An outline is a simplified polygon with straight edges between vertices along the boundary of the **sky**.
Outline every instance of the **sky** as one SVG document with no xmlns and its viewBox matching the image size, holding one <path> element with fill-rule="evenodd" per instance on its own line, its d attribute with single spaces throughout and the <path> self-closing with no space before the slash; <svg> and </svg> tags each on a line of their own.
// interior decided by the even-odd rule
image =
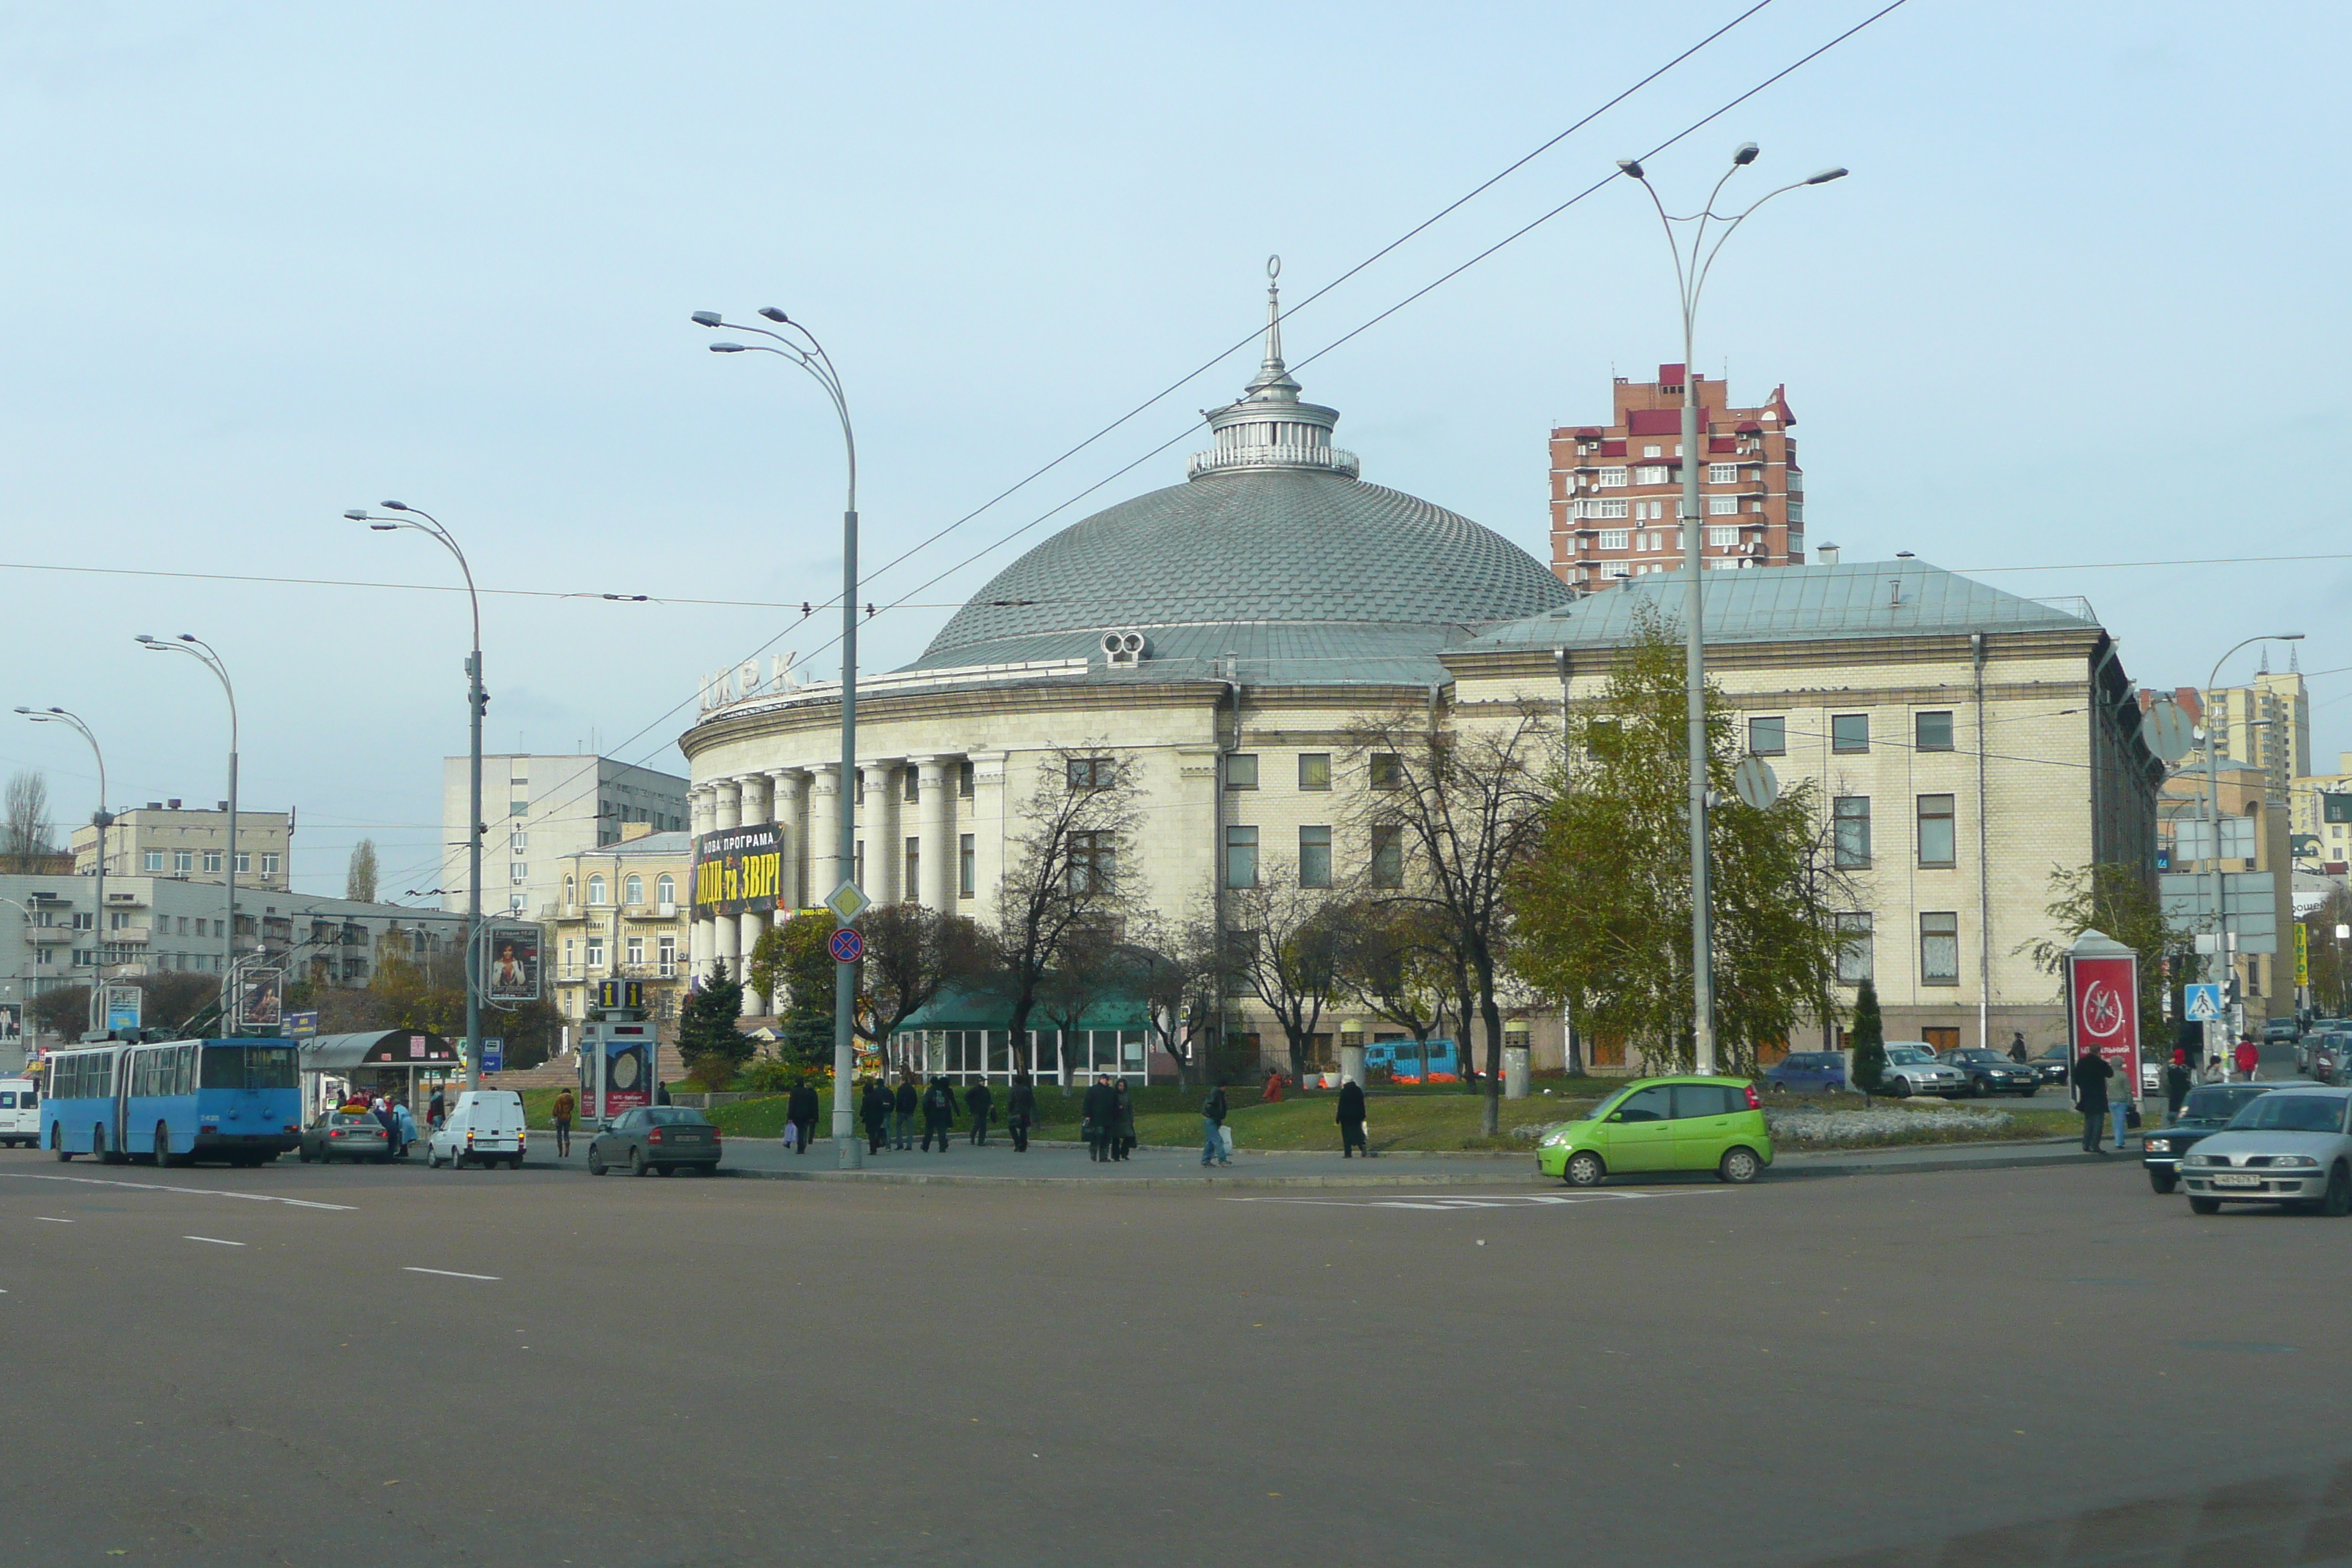
<svg viewBox="0 0 2352 1568">
<path fill-rule="evenodd" d="M 603 752 L 675 771 L 702 674 L 765 649 L 833 676 L 835 616 L 798 613 L 837 591 L 844 454 L 821 390 L 780 358 L 711 354 L 689 312 L 782 306 L 823 338 L 844 380 L 857 435 L 864 560 L 874 576 L 860 666 L 877 672 L 911 659 L 961 598 L 1053 529 L 1182 476 L 1202 410 L 1234 396 L 1255 363 L 1268 254 L 1298 302 L 1686 51 L 1754 5 L 795 6 L 25 0 L 0 12 L 0 174 L 13 242 L 0 251 L 1 704 L 72 709 L 104 743 L 112 805 L 223 793 L 226 704 L 205 671 L 131 640 L 194 632 L 225 657 L 240 700 L 243 806 L 298 810 L 297 887 L 338 893 L 356 838 L 380 845 L 387 893 L 435 885 L 441 756 L 464 752 L 467 608 L 454 560 L 418 532 L 373 533 L 341 513 L 393 498 L 431 510 L 463 549 L 483 595 L 489 751 Z M 1370 479 L 1465 513 L 1547 560 L 1548 430 L 1606 417 L 1610 381 L 1680 357 L 1668 258 L 1653 213 L 1612 163 L 1633 153 L 1692 205 L 1743 140 L 1764 153 L 1734 184 L 1756 194 L 1833 163 L 1853 176 L 1779 198 L 1735 236 L 1707 289 L 1696 360 L 1747 403 L 1786 383 L 1806 473 L 1810 539 L 1866 560 L 1906 550 L 2023 595 L 2087 596 L 2144 686 L 2195 685 L 2240 637 L 2302 630 L 2321 764 L 2352 745 L 2352 554 L 2341 428 L 2318 395 L 2347 363 L 2340 80 L 2352 10 L 2322 4 L 2249 7 L 2218 27 L 2207 5 L 1910 1 L 1652 156 L 1663 144 L 1878 10 L 1884 0 L 1769 0 L 1715 41 L 1289 318 L 1288 357 Z M 98 785 L 78 737 L 0 714 L 0 771 L 44 770 L 59 821 L 85 821 Z M 1599 187 L 1394 314 L 1364 323 L 1597 184 Z M 1037 478 L 1032 475 L 1155 395 L 1160 400 Z"/>
</svg>

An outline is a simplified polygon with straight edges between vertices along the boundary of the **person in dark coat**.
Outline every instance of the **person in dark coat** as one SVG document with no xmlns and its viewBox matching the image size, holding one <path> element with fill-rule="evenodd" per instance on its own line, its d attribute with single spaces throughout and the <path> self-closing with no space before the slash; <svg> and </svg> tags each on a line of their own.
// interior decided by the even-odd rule
<svg viewBox="0 0 2352 1568">
<path fill-rule="evenodd" d="M 2025 1064 L 2029 1058 L 2027 1047 L 2021 1031 L 2013 1032 L 2012 1042 L 2008 1054 L 2015 1063 Z"/>
<path fill-rule="evenodd" d="M 1114 1085 L 1113 1135 L 1112 1139 L 1113 1159 L 1123 1162 L 1137 1145 L 1135 1107 L 1127 1084 L 1122 1079 Z"/>
<path fill-rule="evenodd" d="M 2188 1052 L 2182 1048 L 2176 1048 L 2164 1074 L 2168 1121 L 2178 1121 L 2182 1105 L 2191 1086 L 2192 1075 L 2188 1063 Z"/>
<path fill-rule="evenodd" d="M 1026 1152 L 1031 1130 L 1036 1116 L 1035 1094 L 1026 1072 L 1016 1074 L 1008 1096 L 1007 1110 L 1007 1126 L 1016 1153 Z"/>
<path fill-rule="evenodd" d="M 2108 1104 L 2107 1085 L 2115 1071 L 2095 1050 L 2085 1050 L 2074 1065 L 2071 1074 L 2074 1104 L 2084 1118 L 2083 1146 L 2085 1152 L 2102 1154 Z"/>
<path fill-rule="evenodd" d="M 795 1153 L 804 1153 L 813 1139 L 819 1110 L 819 1098 L 814 1087 L 804 1079 L 793 1087 L 788 1099 L 787 1118 L 797 1129 Z"/>
<path fill-rule="evenodd" d="M 1229 1110 L 1229 1102 L 1223 1083 L 1216 1084 L 1202 1104 L 1204 1141 L 1201 1163 L 1205 1167 L 1212 1164 L 1227 1165 L 1231 1163 L 1224 1151 L 1223 1141 L 1223 1127 Z"/>
<path fill-rule="evenodd" d="M 993 1102 L 992 1092 L 984 1080 L 967 1090 L 964 1097 L 965 1107 L 971 1119 L 970 1141 L 975 1146 L 985 1145 Z"/>
<path fill-rule="evenodd" d="M 914 1125 L 920 1097 L 912 1071 L 902 1069 L 898 1085 L 892 1101 L 892 1145 L 898 1150 L 910 1152 L 914 1150 Z"/>
<path fill-rule="evenodd" d="M 1109 1160 L 1116 1112 L 1116 1096 L 1104 1077 L 1097 1075 L 1082 1100 L 1083 1131 L 1092 1162 Z"/>
<path fill-rule="evenodd" d="M 1351 1158 L 1357 1149 L 1362 1148 L 1369 1159 L 1370 1153 L 1365 1130 L 1367 1117 L 1364 1093 L 1360 1084 L 1351 1079 L 1343 1084 L 1339 1096 L 1336 1118 L 1342 1136 L 1343 1158 Z"/>
<path fill-rule="evenodd" d="M 864 1120 L 867 1134 L 870 1154 L 883 1152 L 894 1101 L 888 1086 L 878 1078 L 867 1081 L 862 1106 Z"/>
<path fill-rule="evenodd" d="M 933 1140 L 937 1139 L 940 1153 L 947 1152 L 956 1106 L 956 1099 L 953 1089 L 942 1077 L 934 1076 L 923 1094 L 921 1103 L 924 1123 L 924 1131 L 921 1145 L 922 1152 L 929 1152 Z"/>
<path fill-rule="evenodd" d="M 428 1129 L 435 1131 L 438 1131 L 446 1115 L 446 1106 L 444 1091 L 436 1087 L 428 1102 L 426 1118 Z"/>
</svg>

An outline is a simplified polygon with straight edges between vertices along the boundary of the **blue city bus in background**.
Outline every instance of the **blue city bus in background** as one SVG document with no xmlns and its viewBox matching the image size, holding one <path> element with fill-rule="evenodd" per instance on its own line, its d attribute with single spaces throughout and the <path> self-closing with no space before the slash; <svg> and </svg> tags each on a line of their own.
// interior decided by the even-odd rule
<svg viewBox="0 0 2352 1568">
<path fill-rule="evenodd" d="M 42 1143 L 62 1161 L 82 1153 L 111 1164 L 134 1157 L 176 1166 L 202 1159 L 257 1166 L 299 1143 L 300 1113 L 297 1042 L 270 1038 L 225 1038 L 145 1044 L 114 1041 L 50 1052 L 42 1105 Z"/>
<path fill-rule="evenodd" d="M 1409 1037 L 1369 1043 L 1365 1047 L 1367 1070 L 1388 1068 L 1392 1081 L 1402 1084 L 1458 1081 L 1461 1070 L 1454 1041 L 1450 1038 L 1431 1038 L 1424 1047 Z"/>
</svg>

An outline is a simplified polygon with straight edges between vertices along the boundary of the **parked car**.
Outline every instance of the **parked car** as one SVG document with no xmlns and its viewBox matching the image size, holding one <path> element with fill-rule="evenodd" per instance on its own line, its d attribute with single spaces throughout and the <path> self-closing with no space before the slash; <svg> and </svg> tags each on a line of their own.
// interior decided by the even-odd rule
<svg viewBox="0 0 2352 1568">
<path fill-rule="evenodd" d="M 393 1157 L 390 1136 L 376 1117 L 369 1112 L 331 1110 L 321 1114 L 302 1131 L 296 1152 L 302 1163 L 365 1160 L 388 1163 Z"/>
<path fill-rule="evenodd" d="M 1968 1077 L 1970 1094 L 1979 1097 L 1995 1094 L 2012 1094 L 2021 1097 L 2033 1097 L 2039 1086 L 2039 1078 L 2030 1066 L 2018 1063 L 2000 1052 L 1980 1047 L 1960 1047 L 1941 1052 L 1938 1058 L 1943 1064 L 1958 1068 Z"/>
<path fill-rule="evenodd" d="M 2064 1044 L 2048 1047 L 2032 1058 L 2028 1064 L 2034 1072 L 2039 1083 L 2063 1085 L 2068 1082 L 2072 1058 Z"/>
<path fill-rule="evenodd" d="M 0 1078 L 0 1146 L 37 1147 L 40 1138 L 39 1088 L 31 1079 L 21 1078 Z"/>
<path fill-rule="evenodd" d="M 2180 1161 L 2179 1176 L 2192 1211 L 2202 1215 L 2217 1213 L 2225 1202 L 2259 1202 L 2340 1216 L 2352 1212 L 2352 1090 L 2319 1086 L 2280 1087 L 2255 1097 L 2237 1112 L 2224 1129 L 2203 1139 Z"/>
<path fill-rule="evenodd" d="M 2347 1055 L 2352 1053 L 2352 1032 L 2329 1029 L 2306 1033 L 2297 1046 L 2296 1056 L 2298 1069 L 2305 1076 L 2326 1085 L 2343 1082 Z"/>
<path fill-rule="evenodd" d="M 469 1163 L 520 1169 L 526 1151 L 527 1138 L 520 1094 L 514 1090 L 467 1090 L 459 1094 L 446 1119 L 427 1142 L 427 1166 L 460 1169 Z"/>
<path fill-rule="evenodd" d="M 1969 1077 L 1958 1068 L 1943 1063 L 1924 1042 L 1890 1042 L 1885 1047 L 1887 1065 L 1882 1079 L 1882 1091 L 1894 1096 L 1937 1095 L 1952 1098 L 1969 1093 Z"/>
<path fill-rule="evenodd" d="M 2143 1165 L 2155 1193 L 2168 1195 L 2177 1189 L 2179 1163 L 2188 1152 L 2203 1140 L 2222 1130 L 2247 1103 L 2279 1086 L 2265 1083 L 2209 1084 L 2192 1089 L 2184 1102 L 2179 1116 L 2164 1126 L 2147 1131 L 2143 1141 Z"/>
<path fill-rule="evenodd" d="M 1711 1171 L 1727 1183 L 1746 1184 L 1773 1160 L 1773 1143 L 1753 1085 L 1743 1080 L 1692 1077 L 1637 1080 L 1599 1102 L 1583 1119 L 1552 1129 L 1540 1139 L 1536 1152 L 1539 1172 L 1574 1187 L 1593 1187 L 1612 1175 L 1674 1171 Z"/>
<path fill-rule="evenodd" d="M 700 1110 L 685 1107 L 659 1106 L 629 1110 L 589 1141 L 586 1165 L 591 1174 L 602 1176 L 617 1164 L 625 1164 L 633 1175 L 643 1176 L 656 1171 L 666 1176 L 680 1169 L 706 1176 L 719 1167 L 722 1154 L 721 1132 Z"/>
<path fill-rule="evenodd" d="M 1840 1052 L 1792 1052 L 1763 1071 L 1760 1076 L 1767 1089 L 1782 1092 L 1820 1093 L 1845 1090 L 1847 1082 L 1845 1057 Z"/>
<path fill-rule="evenodd" d="M 2302 1033 L 2294 1017 L 2273 1017 L 2263 1024 L 2261 1037 L 2264 1045 L 2292 1043 L 2298 1039 Z"/>
</svg>

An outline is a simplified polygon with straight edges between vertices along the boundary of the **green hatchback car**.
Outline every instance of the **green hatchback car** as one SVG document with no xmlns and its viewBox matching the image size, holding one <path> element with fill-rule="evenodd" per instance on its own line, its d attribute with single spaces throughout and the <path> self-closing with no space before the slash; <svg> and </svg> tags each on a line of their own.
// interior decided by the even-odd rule
<svg viewBox="0 0 2352 1568">
<path fill-rule="evenodd" d="M 1538 1170 L 1576 1188 L 1594 1186 L 1612 1175 L 1677 1171 L 1712 1171 L 1725 1183 L 1748 1184 L 1773 1159 L 1773 1142 L 1754 1088 L 1747 1080 L 1694 1077 L 1638 1079 L 1602 1100 L 1581 1120 L 1552 1129 L 1538 1143 Z"/>
</svg>

